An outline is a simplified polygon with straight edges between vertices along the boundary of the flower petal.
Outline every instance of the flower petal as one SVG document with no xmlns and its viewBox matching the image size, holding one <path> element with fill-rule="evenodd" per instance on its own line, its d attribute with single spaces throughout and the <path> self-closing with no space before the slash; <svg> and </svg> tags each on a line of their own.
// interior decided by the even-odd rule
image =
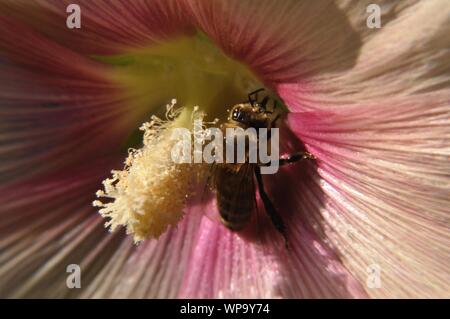
<svg viewBox="0 0 450 319">
<path fill-rule="evenodd" d="M 284 251 L 285 247 L 268 242 L 264 246 L 251 244 L 208 218 L 204 218 L 200 227 L 200 231 L 179 296 L 184 298 L 327 298 L 364 297 L 365 293 L 334 256 L 328 252 L 310 233 L 300 230 L 297 238 L 292 237 L 292 244 L 295 248 L 291 251 Z M 276 233 L 271 233 L 272 237 L 280 235 Z"/>
<path fill-rule="evenodd" d="M 321 229 L 342 257 L 344 263 L 362 283 L 369 277 L 368 269 L 375 265 L 381 269 L 381 289 L 366 289 L 372 297 L 448 297 L 447 283 L 449 259 L 449 175 L 448 162 L 450 151 L 450 95 L 448 70 L 450 58 L 448 48 L 450 7 L 441 5 L 441 1 L 423 2 L 411 2 L 411 6 L 398 11 L 397 18 L 367 37 L 355 66 L 350 71 L 315 78 L 314 92 L 305 90 L 300 84 L 288 83 L 278 86 L 279 92 L 291 109 L 298 112 L 290 115 L 289 123 L 296 135 L 318 159 L 324 208 L 320 215 L 323 220 Z M 404 36 L 406 29 L 409 36 Z"/>
<path fill-rule="evenodd" d="M 29 181 L 11 185 L 0 189 L 3 195 L 0 199 L 0 248 L 2 252 L 0 259 L 2 266 L 0 273 L 0 297 L 52 298 L 71 297 L 94 298 L 173 298 L 177 296 L 190 259 L 202 216 L 199 209 L 193 204 L 186 210 L 186 216 L 175 229 L 171 229 L 158 240 L 149 240 L 138 246 L 134 245 L 132 240 L 120 230 L 110 234 L 105 231 L 103 220 L 89 203 L 93 200 L 95 191 L 108 169 L 118 165 L 118 161 L 103 160 L 42 178 L 35 178 Z M 81 275 L 81 289 L 70 289 L 65 285 L 69 273 L 65 270 L 70 263 L 80 265 Z"/>
<path fill-rule="evenodd" d="M 81 7 L 81 29 L 69 30 L 66 25 L 66 20 L 69 15 L 65 9 L 74 1 L 64 0 L 38 0 L 31 2 L 24 0 L 13 1 L 9 0 L 1 0 L 0 9 L 2 13 L 28 24 L 40 30 L 47 36 L 61 44 L 76 51 L 88 54 L 108 54 L 121 52 L 131 47 L 144 47 L 176 35 L 192 32 L 189 22 L 189 17 L 185 12 L 183 1 L 169 0 L 136 0 L 131 2 L 124 0 L 115 1 L 99 0 L 95 1 L 79 0 L 75 3 Z"/>
<path fill-rule="evenodd" d="M 442 5 L 442 0 L 411 2 L 406 6 L 397 1 L 395 6 L 381 6 L 385 12 L 381 19 L 386 22 L 380 29 L 374 29 L 361 33 L 363 43 L 353 67 L 345 72 L 327 73 L 321 73 L 308 79 L 306 87 L 302 81 L 281 83 L 277 85 L 277 91 L 292 111 L 301 111 L 319 109 L 334 109 L 343 107 L 363 101 L 373 101 L 390 96 L 394 97 L 446 89 L 448 89 L 450 81 L 450 53 L 448 46 L 450 39 L 450 6 Z M 362 21 L 356 20 L 352 25 L 361 25 Z M 394 14 L 396 18 L 390 21 L 388 17 Z M 357 30 L 364 30 L 359 26 Z"/>
<path fill-rule="evenodd" d="M 374 264 L 382 270 L 382 288 L 367 290 L 371 296 L 396 298 L 407 297 L 448 297 L 447 279 L 450 252 L 449 219 L 449 196 L 450 192 L 448 163 L 450 151 L 449 90 L 441 92 L 425 93 L 355 105 L 332 112 L 296 113 L 290 113 L 289 124 L 295 133 L 318 159 L 319 184 L 323 194 L 322 202 L 324 206 L 319 216 L 322 220 L 321 230 L 340 254 L 346 266 L 364 283 L 368 277 L 367 268 Z"/>
<path fill-rule="evenodd" d="M 82 297 L 107 298 L 176 298 L 187 269 L 187 265 L 191 258 L 191 251 L 195 244 L 195 239 L 199 230 L 201 215 L 195 205 L 191 205 L 185 212 L 185 218 L 177 225 L 176 229 L 171 229 L 157 240 L 148 240 L 137 246 L 131 244 L 132 240 L 125 240 L 104 268 L 100 271 L 95 280 L 83 293 Z"/>
<path fill-rule="evenodd" d="M 2 157 L 2 165 L 0 169 L 3 182 L 12 178 L 23 178 L 32 174 L 43 174 L 61 167 L 84 161 L 91 157 L 98 157 L 118 151 L 117 140 L 124 140 L 137 120 L 133 118 L 138 111 L 123 104 L 120 87 L 108 79 L 108 72 L 103 66 L 57 44 L 19 23 L 7 18 L 0 17 L 0 47 L 4 52 L 3 57 L 7 59 L 0 64 L 0 103 L 2 104 L 0 126 L 0 153 Z"/>
<path fill-rule="evenodd" d="M 334 1 L 243 1 L 239 0 L 223 1 L 197 1 L 193 0 L 188 2 L 197 25 L 216 42 L 226 53 L 248 65 L 267 83 L 273 86 L 281 82 L 294 82 L 306 85 L 306 79 L 312 75 L 340 71 L 350 68 L 356 60 L 361 43 L 360 35 L 353 30 L 344 12 L 337 7 Z"/>
<path fill-rule="evenodd" d="M 78 289 L 68 289 L 66 285 L 67 276 L 66 267 L 71 264 L 78 264 L 82 271 L 82 285 L 87 284 L 104 265 L 121 242 L 121 234 L 110 235 L 106 234 L 103 227 L 103 221 L 99 216 L 94 214 L 94 209 L 85 204 L 91 199 L 99 181 L 104 173 L 98 168 L 103 167 L 111 167 L 111 162 L 102 160 L 97 163 L 93 162 L 87 167 L 72 167 L 71 171 L 62 172 L 43 178 L 39 178 L 1 188 L 2 196 L 0 200 L 0 227 L 1 231 L 0 244 L 0 262 L 2 266 L 0 273 L 0 293 L 2 297 L 55 297 L 70 296 L 77 293 Z"/>
</svg>

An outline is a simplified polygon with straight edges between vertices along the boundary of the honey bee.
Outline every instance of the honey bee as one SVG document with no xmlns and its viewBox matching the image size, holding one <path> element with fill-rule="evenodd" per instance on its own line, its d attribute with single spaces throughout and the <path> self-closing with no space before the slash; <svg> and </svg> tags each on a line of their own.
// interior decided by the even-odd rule
<svg viewBox="0 0 450 319">
<path fill-rule="evenodd" d="M 247 160 L 243 163 L 216 163 L 212 172 L 212 186 L 215 190 L 216 200 L 222 223 L 231 230 L 236 231 L 242 230 L 250 221 L 256 209 L 256 185 L 257 185 L 260 197 L 264 205 L 265 210 L 274 226 L 284 239 L 286 247 L 288 247 L 288 241 L 286 227 L 280 215 L 275 208 L 265 190 L 260 168 L 262 164 L 256 163 L 251 163 Z M 230 111 L 228 121 L 221 126 L 223 131 L 227 128 L 239 128 L 246 129 L 252 127 L 259 131 L 258 128 L 273 128 L 282 113 L 277 112 L 277 103 L 274 99 L 272 105 L 272 110 L 267 109 L 268 103 L 271 99 L 266 95 L 260 102 L 257 94 L 265 89 L 259 89 L 248 94 L 248 102 L 234 105 Z M 307 152 L 299 152 L 286 157 L 279 159 L 279 166 L 305 159 L 314 159 L 313 155 Z"/>
</svg>

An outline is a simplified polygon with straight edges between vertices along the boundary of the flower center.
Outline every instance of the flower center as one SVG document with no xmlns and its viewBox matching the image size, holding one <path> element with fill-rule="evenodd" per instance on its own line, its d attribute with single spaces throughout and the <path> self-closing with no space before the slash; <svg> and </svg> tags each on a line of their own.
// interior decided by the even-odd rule
<svg viewBox="0 0 450 319">
<path fill-rule="evenodd" d="M 167 230 L 169 226 L 175 226 L 183 216 L 183 208 L 188 197 L 192 194 L 196 176 L 203 177 L 202 166 L 171 163 L 170 158 L 175 142 L 170 136 L 171 132 L 167 128 L 191 127 L 193 118 L 198 115 L 203 119 L 206 112 L 205 121 L 211 121 L 216 118 L 224 120 L 228 117 L 228 111 L 233 105 L 247 101 L 249 93 L 263 86 L 248 68 L 227 56 L 201 33 L 194 36 L 177 38 L 161 44 L 136 50 L 124 55 L 96 58 L 111 66 L 111 77 L 124 88 L 123 100 L 127 101 L 124 119 L 132 127 L 139 128 L 144 121 L 144 135 L 142 144 L 142 132 L 136 130 L 126 142 L 125 149 L 139 145 L 139 149 L 131 150 L 126 161 L 126 167 L 121 171 L 112 171 L 112 177 L 103 181 L 104 189 L 97 192 L 98 200 L 94 201 L 94 205 L 100 208 L 101 215 L 108 219 L 107 225 L 113 230 L 119 226 L 125 226 L 128 234 L 132 234 L 136 243 L 149 238 L 157 238 Z M 177 105 L 184 107 L 177 117 L 165 122 L 153 116 L 165 119 L 166 104 L 173 99 L 177 99 Z"/>
<path fill-rule="evenodd" d="M 245 101 L 248 93 L 263 86 L 247 67 L 227 56 L 201 32 L 191 36 L 181 36 L 160 44 L 138 49 L 133 49 L 130 53 L 114 56 L 95 57 L 99 60 L 112 66 L 112 78 L 124 87 L 125 97 L 136 128 L 149 119 L 152 114 L 160 116 L 165 110 L 164 106 L 173 98 L 177 99 L 179 105 L 189 108 L 198 105 L 203 112 L 207 113 L 209 119 L 217 118 L 224 119 L 228 116 L 226 110 L 235 104 Z"/>
</svg>

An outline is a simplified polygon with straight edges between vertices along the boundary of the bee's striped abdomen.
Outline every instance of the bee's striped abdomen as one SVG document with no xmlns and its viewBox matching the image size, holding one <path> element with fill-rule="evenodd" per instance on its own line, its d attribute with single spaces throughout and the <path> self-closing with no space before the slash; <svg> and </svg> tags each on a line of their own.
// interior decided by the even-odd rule
<svg viewBox="0 0 450 319">
<path fill-rule="evenodd" d="M 216 185 L 217 197 L 217 202 L 222 221 L 225 226 L 233 230 L 239 230 L 246 226 L 250 220 L 255 207 L 255 192 L 253 180 L 253 170 L 250 164 L 245 164 L 241 166 L 235 166 L 236 170 L 224 168 L 219 168 L 216 176 L 217 180 Z"/>
</svg>

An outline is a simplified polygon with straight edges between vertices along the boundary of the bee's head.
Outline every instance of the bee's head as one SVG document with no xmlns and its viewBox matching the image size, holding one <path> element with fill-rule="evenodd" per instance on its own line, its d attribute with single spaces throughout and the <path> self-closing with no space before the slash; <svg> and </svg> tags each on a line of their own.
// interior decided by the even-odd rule
<svg viewBox="0 0 450 319">
<path fill-rule="evenodd" d="M 253 106 L 249 103 L 244 103 L 242 104 L 238 104 L 233 107 L 230 112 L 229 116 L 229 120 L 231 120 L 243 124 L 247 126 L 260 127 L 266 126 L 268 118 L 268 114 L 263 108 L 258 105 Z"/>
</svg>

